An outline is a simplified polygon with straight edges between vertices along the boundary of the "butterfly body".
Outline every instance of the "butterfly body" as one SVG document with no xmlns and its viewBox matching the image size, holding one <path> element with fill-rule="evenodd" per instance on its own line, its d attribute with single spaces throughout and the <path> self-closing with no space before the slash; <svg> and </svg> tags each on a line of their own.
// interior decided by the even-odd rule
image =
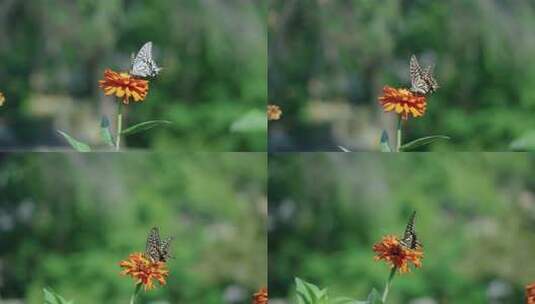
<svg viewBox="0 0 535 304">
<path fill-rule="evenodd" d="M 421 68 L 415 55 L 412 55 L 410 61 L 410 66 L 409 66 L 411 82 L 411 88 L 410 90 L 414 93 L 421 95 L 427 95 L 436 91 L 440 87 L 437 82 L 433 75 L 434 66 L 432 64 L 424 69 Z"/>
<path fill-rule="evenodd" d="M 169 246 L 173 238 L 169 237 L 163 240 L 160 239 L 159 229 L 157 227 L 153 227 L 150 231 L 148 237 L 147 236 L 145 255 L 149 258 L 154 262 L 165 262 L 172 257 L 170 253 Z"/>
<path fill-rule="evenodd" d="M 411 215 L 407 224 L 403 237 L 400 241 L 401 244 L 405 247 L 411 249 L 415 249 L 419 247 L 424 247 L 418 239 L 414 228 L 415 214 L 417 213 L 414 211 Z"/>
<path fill-rule="evenodd" d="M 151 77 L 156 77 L 162 69 L 162 68 L 157 65 L 152 56 L 152 42 L 146 42 L 141 48 L 136 55 L 132 55 L 132 67 L 130 73 L 132 75 L 144 78 Z"/>
</svg>

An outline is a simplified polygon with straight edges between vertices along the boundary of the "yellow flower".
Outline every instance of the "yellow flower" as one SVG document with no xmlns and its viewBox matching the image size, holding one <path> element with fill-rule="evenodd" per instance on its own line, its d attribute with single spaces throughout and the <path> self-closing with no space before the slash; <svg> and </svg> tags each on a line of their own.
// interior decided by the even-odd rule
<svg viewBox="0 0 535 304">
<path fill-rule="evenodd" d="M 279 120 L 282 114 L 282 112 L 279 106 L 275 105 L 268 105 L 267 108 L 267 112 L 268 120 Z"/>
<path fill-rule="evenodd" d="M 253 304 L 267 304 L 268 302 L 268 292 L 267 288 L 261 288 L 258 292 L 254 294 L 253 299 Z"/>
<path fill-rule="evenodd" d="M 393 111 L 400 115 L 406 121 L 411 114 L 415 118 L 423 116 L 426 110 L 427 105 L 425 96 L 417 95 L 406 89 L 397 89 L 387 86 L 383 87 L 383 96 L 379 97 L 379 101 L 385 112 Z"/>
<path fill-rule="evenodd" d="M 5 101 L 5 98 L 2 92 L 0 92 L 0 106 L 4 105 Z"/>
<path fill-rule="evenodd" d="M 107 69 L 104 73 L 104 79 L 99 81 L 99 85 L 103 90 L 106 95 L 114 95 L 122 99 L 123 104 L 128 104 L 131 98 L 136 102 L 141 102 L 146 98 L 149 88 L 149 84 L 147 80 L 136 78 L 127 73 L 120 73 Z"/>
<path fill-rule="evenodd" d="M 376 261 L 383 260 L 393 268 L 396 267 L 402 273 L 410 272 L 409 265 L 412 263 L 416 268 L 420 268 L 422 266 L 423 252 L 421 246 L 414 249 L 408 248 L 402 245 L 397 237 L 391 235 L 387 235 L 379 242 L 373 246 L 373 251 L 377 254 L 374 258 Z"/>
<path fill-rule="evenodd" d="M 169 272 L 165 263 L 160 261 L 154 262 L 149 259 L 142 253 L 134 253 L 129 255 L 128 259 L 124 260 L 119 263 L 120 267 L 123 268 L 122 275 L 127 275 L 135 279 L 137 284 L 142 284 L 145 291 L 154 288 L 153 281 L 154 280 L 158 281 L 160 285 L 165 285 L 167 276 Z"/>
</svg>

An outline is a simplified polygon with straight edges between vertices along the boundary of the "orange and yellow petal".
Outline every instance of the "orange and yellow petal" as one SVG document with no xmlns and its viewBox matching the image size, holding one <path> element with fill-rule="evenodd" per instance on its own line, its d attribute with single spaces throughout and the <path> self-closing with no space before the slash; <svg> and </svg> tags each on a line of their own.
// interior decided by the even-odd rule
<svg viewBox="0 0 535 304">
<path fill-rule="evenodd" d="M 267 112 L 268 120 L 279 120 L 282 114 L 282 111 L 279 106 L 275 105 L 268 105 L 267 108 Z"/>
<path fill-rule="evenodd" d="M 260 290 L 253 295 L 253 304 L 267 304 L 268 302 L 268 292 L 267 288 L 261 288 Z"/>
<path fill-rule="evenodd" d="M 154 288 L 153 280 L 158 281 L 161 286 L 166 285 L 166 279 L 169 273 L 165 263 L 160 261 L 154 262 L 141 253 L 133 253 L 126 259 L 118 263 L 123 270 L 120 274 L 132 277 L 136 282 L 136 284 L 142 284 L 145 291 Z"/>
<path fill-rule="evenodd" d="M 114 95 L 120 99 L 122 99 L 123 104 L 128 104 L 131 98 L 136 102 L 141 102 L 146 98 L 149 88 L 149 82 L 143 79 L 139 79 L 127 73 L 120 73 L 107 69 L 104 73 L 104 79 L 99 81 L 99 85 L 103 90 L 105 95 Z"/>
<path fill-rule="evenodd" d="M 411 115 L 415 118 L 420 117 L 424 115 L 427 107 L 426 97 L 413 93 L 406 89 L 398 89 L 387 86 L 383 87 L 383 96 L 379 96 L 379 101 L 385 112 L 394 112 L 400 115 L 406 121 Z"/>
<path fill-rule="evenodd" d="M 526 286 L 526 303 L 529 304 L 535 304 L 535 282 Z"/>
<path fill-rule="evenodd" d="M 423 252 L 421 248 L 410 249 L 402 245 L 397 237 L 391 235 L 387 235 L 379 242 L 373 246 L 373 250 L 377 255 L 373 258 L 377 261 L 383 260 L 393 268 L 396 267 L 402 273 L 411 272 L 409 267 L 411 264 L 417 268 L 422 267 Z"/>
</svg>

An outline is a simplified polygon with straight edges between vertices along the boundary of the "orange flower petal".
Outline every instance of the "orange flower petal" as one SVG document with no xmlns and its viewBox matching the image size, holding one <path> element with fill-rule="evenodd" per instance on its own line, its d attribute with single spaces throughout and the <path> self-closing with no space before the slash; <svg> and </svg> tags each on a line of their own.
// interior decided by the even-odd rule
<svg viewBox="0 0 535 304">
<path fill-rule="evenodd" d="M 133 97 L 134 101 L 139 102 L 143 101 L 147 96 L 149 88 L 149 82 L 143 79 L 139 79 L 127 73 L 118 73 L 108 69 L 104 73 L 104 79 L 99 81 L 99 85 L 103 90 L 105 95 L 114 95 L 123 101 L 123 103 L 128 104 L 131 97 Z"/>
<path fill-rule="evenodd" d="M 154 288 L 153 280 L 158 281 L 161 286 L 166 285 L 166 279 L 169 273 L 164 262 L 154 262 L 147 258 L 141 253 L 132 253 L 127 259 L 120 262 L 119 266 L 124 269 L 119 274 L 129 276 L 135 279 L 136 284 L 142 284 L 145 291 Z"/>
<path fill-rule="evenodd" d="M 420 247 L 414 249 L 410 249 L 403 246 L 395 236 L 387 235 L 379 242 L 373 246 L 373 251 L 376 252 L 375 261 L 383 260 L 392 267 L 398 268 L 401 273 L 410 272 L 409 265 L 411 264 L 418 268 L 422 267 L 423 252 Z"/>
<path fill-rule="evenodd" d="M 426 101 L 426 97 L 415 94 L 410 91 L 406 89 L 397 89 L 387 86 L 383 87 L 383 96 L 379 96 L 379 102 L 383 108 L 385 112 L 393 111 L 396 113 L 401 115 L 403 119 L 407 120 L 410 115 L 415 118 L 423 116 L 426 110 L 427 103 Z"/>
</svg>

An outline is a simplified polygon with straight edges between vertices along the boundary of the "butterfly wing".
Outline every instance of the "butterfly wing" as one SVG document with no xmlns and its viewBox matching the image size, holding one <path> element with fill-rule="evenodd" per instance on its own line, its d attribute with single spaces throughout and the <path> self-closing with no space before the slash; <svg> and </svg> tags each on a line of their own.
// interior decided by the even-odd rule
<svg viewBox="0 0 535 304">
<path fill-rule="evenodd" d="M 171 242 L 174 239 L 171 237 L 169 237 L 162 241 L 159 249 L 160 259 L 161 261 L 165 262 L 170 258 L 172 258 L 169 247 Z"/>
<path fill-rule="evenodd" d="M 161 242 L 159 233 L 159 229 L 157 227 L 153 227 L 150 231 L 148 237 L 147 237 L 145 254 L 153 261 L 159 261 L 160 259 L 160 252 Z"/>
<path fill-rule="evenodd" d="M 434 69 L 434 65 L 429 65 L 424 72 L 424 78 L 426 82 L 429 87 L 431 92 L 435 92 L 439 87 L 438 83 L 434 77 L 433 75 Z"/>
<path fill-rule="evenodd" d="M 132 67 L 131 74 L 136 76 L 143 77 L 147 77 L 152 75 L 152 68 L 151 63 L 153 62 L 152 57 L 152 42 L 146 42 L 141 48 L 137 54 L 134 58 L 132 62 Z"/>
<path fill-rule="evenodd" d="M 422 247 L 421 243 L 418 239 L 415 231 L 414 226 L 416 211 L 414 211 L 411 215 L 408 222 L 406 227 L 405 230 L 403 238 L 401 241 L 402 245 L 403 245 L 408 248 L 413 249 L 417 248 L 418 247 Z"/>
<path fill-rule="evenodd" d="M 411 82 L 411 90 L 412 92 L 424 95 L 429 92 L 429 86 L 425 80 L 425 74 L 419 64 L 417 59 L 415 55 L 412 55 L 410 59 L 410 66 L 409 66 Z"/>
</svg>

